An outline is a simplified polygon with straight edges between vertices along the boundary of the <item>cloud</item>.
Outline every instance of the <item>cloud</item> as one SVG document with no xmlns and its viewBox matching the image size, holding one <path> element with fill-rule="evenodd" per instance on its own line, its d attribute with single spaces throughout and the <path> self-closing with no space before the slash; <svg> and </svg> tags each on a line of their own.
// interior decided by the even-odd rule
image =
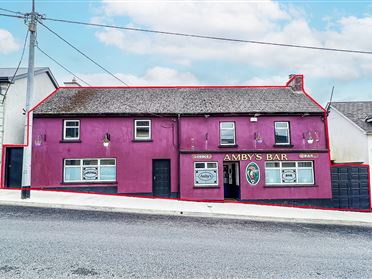
<svg viewBox="0 0 372 279">
<path fill-rule="evenodd" d="M 328 25 L 327 29 L 320 31 L 312 27 L 307 20 L 305 12 L 291 6 L 272 1 L 233 2 L 229 3 L 225 1 L 148 1 L 144 2 L 103 0 L 102 13 L 101 17 L 114 22 L 118 25 L 123 25 L 129 21 L 128 27 L 142 27 L 151 29 L 244 39 L 277 42 L 281 43 L 368 50 L 372 49 L 372 17 L 341 17 L 332 25 Z M 357 55 L 252 44 L 188 38 L 110 29 L 104 29 L 95 33 L 98 40 L 107 45 L 113 46 L 130 53 L 160 55 L 165 56 L 176 62 L 183 61 L 190 65 L 195 61 L 225 61 L 233 63 L 244 64 L 262 69 L 269 69 L 283 72 L 283 68 L 289 73 L 300 73 L 319 78 L 331 78 L 343 80 L 351 80 L 370 73 L 368 69 L 372 63 L 372 55 Z"/>
<path fill-rule="evenodd" d="M 181 72 L 174 69 L 163 67 L 154 67 L 149 69 L 142 75 L 138 76 L 130 74 L 116 73 L 115 75 L 127 83 L 131 86 L 137 86 L 164 85 L 198 85 L 199 83 L 197 78 L 192 74 L 188 72 Z M 106 74 L 96 73 L 94 74 L 78 74 L 78 76 L 92 85 L 120 86 L 124 85 L 114 78 Z M 66 77 L 63 81 L 70 81 L 72 77 Z"/>
<path fill-rule="evenodd" d="M 19 49 L 19 45 L 16 41 L 12 34 L 8 31 L 4 29 L 0 29 L 0 54 L 6 54 L 15 51 Z"/>
</svg>

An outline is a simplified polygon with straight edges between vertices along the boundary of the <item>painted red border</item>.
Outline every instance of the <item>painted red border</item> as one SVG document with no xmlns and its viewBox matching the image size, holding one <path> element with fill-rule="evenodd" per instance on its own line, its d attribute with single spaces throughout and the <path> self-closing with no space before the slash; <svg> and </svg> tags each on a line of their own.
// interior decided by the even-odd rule
<svg viewBox="0 0 372 279">
<path fill-rule="evenodd" d="M 368 210 L 360 210 L 345 208 L 328 208 L 313 206 L 304 206 L 280 204 L 272 204 L 255 202 L 233 201 L 207 200 L 196 200 L 177 198 L 163 198 L 151 196 L 139 196 L 127 194 L 113 194 L 97 192 L 84 192 L 84 194 L 91 194 L 132 197 L 138 198 L 153 199 L 178 200 L 182 201 L 199 202 L 224 203 L 234 203 L 258 205 L 275 206 L 298 208 L 305 208 L 312 209 L 344 211 L 368 212 L 372 212 L 372 202 L 370 180 L 370 167 L 366 164 L 332 164 L 331 162 L 329 137 L 328 130 L 327 111 L 312 97 L 307 93 L 304 87 L 304 74 L 298 74 L 293 76 L 287 81 L 285 85 L 255 86 L 228 86 L 224 85 L 216 86 L 89 86 L 74 87 L 68 86 L 60 86 L 37 104 L 27 113 L 27 140 L 26 144 L 3 144 L 2 149 L 2 164 L 0 182 L 0 189 L 15 190 L 21 190 L 21 188 L 5 188 L 4 173 L 5 175 L 5 148 L 10 147 L 25 147 L 29 144 L 29 117 L 31 112 L 53 95 L 60 89 L 87 89 L 118 88 L 288 88 L 290 83 L 296 78 L 300 77 L 302 80 L 302 90 L 305 96 L 309 98 L 314 103 L 324 112 L 326 143 L 328 151 L 328 155 L 330 166 L 368 166 L 368 177 L 370 201 L 371 208 Z M 69 190 L 49 190 L 36 187 L 30 189 L 38 191 L 62 192 L 73 193 L 83 193 Z M 54 187 L 60 187 L 59 185 Z"/>
</svg>

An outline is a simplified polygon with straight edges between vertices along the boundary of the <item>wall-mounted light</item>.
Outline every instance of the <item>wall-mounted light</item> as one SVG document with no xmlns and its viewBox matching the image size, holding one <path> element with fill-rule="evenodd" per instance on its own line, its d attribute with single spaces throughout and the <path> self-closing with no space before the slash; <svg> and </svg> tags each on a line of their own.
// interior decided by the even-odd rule
<svg viewBox="0 0 372 279">
<path fill-rule="evenodd" d="M 263 140 L 261 136 L 257 131 L 254 135 L 254 139 L 256 143 L 260 144 L 264 141 Z"/>
<path fill-rule="evenodd" d="M 110 134 L 108 133 L 107 132 L 104 136 L 103 141 L 103 145 L 104 147 L 108 147 L 110 143 Z"/>
<path fill-rule="evenodd" d="M 314 142 L 314 138 L 312 136 L 310 131 L 308 131 L 303 134 L 303 138 L 305 139 L 308 144 L 313 144 Z"/>
<path fill-rule="evenodd" d="M 46 141 L 46 134 L 38 134 L 40 135 L 36 136 L 34 142 L 36 147 L 37 146 L 41 146 L 43 143 L 44 142 Z"/>
</svg>

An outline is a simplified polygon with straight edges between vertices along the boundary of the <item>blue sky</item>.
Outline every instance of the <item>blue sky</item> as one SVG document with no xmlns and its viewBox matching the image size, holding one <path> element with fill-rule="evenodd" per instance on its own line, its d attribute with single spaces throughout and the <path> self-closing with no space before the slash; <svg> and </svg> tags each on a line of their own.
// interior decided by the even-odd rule
<svg viewBox="0 0 372 279">
<path fill-rule="evenodd" d="M 304 50 L 173 37 L 82 26 L 44 21 L 47 25 L 131 85 L 187 85 L 191 84 L 206 85 L 284 85 L 290 73 L 300 73 L 305 75 L 305 85 L 308 92 L 323 104 L 328 100 L 332 86 L 335 86 L 334 100 L 372 100 L 372 55 L 356 55 Z M 363 50 L 372 51 L 372 1 L 163 1 L 107 1 L 48 1 L 36 0 L 37 11 L 49 17 L 170 31 L 203 34 L 246 39 Z M 41 48 L 79 76 L 95 85 L 117 85 L 117 82 L 42 27 L 38 27 L 38 43 Z M 0 67 L 15 67 L 19 59 L 26 28 L 22 20 L 0 17 Z M 36 66 L 49 66 L 61 84 L 73 77 L 40 53 L 36 52 Z M 30 11 L 31 1 L 14 1 L 0 1 L 0 7 L 22 12 Z M 28 61 L 26 55 L 23 65 Z"/>
</svg>

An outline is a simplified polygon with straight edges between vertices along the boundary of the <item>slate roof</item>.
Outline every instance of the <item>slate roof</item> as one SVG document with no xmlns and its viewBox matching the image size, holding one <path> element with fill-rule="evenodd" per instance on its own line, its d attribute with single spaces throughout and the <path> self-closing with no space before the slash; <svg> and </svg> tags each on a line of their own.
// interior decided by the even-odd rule
<svg viewBox="0 0 372 279">
<path fill-rule="evenodd" d="M 150 113 L 165 114 L 202 114 L 225 113 L 320 113 L 324 112 L 318 106 L 302 93 L 294 93 L 289 87 L 267 88 L 253 88 L 205 87 L 180 88 L 174 87 L 160 87 L 130 88 L 63 88 L 59 90 L 38 107 L 33 114 L 53 115 L 58 114 L 142 114 Z"/>
<path fill-rule="evenodd" d="M 368 123 L 364 120 L 368 117 L 372 116 L 372 101 L 357 101 L 355 102 L 333 102 L 331 103 L 331 107 L 333 107 L 366 132 L 368 133 L 372 133 L 372 123 Z"/>
<path fill-rule="evenodd" d="M 4 82 L 7 83 L 11 82 L 13 76 L 16 70 L 16 68 L 0 68 L 0 82 Z M 50 78 L 55 86 L 57 88 L 58 88 L 58 84 L 55 78 L 48 67 L 35 67 L 34 70 L 34 74 L 37 75 L 43 73 L 47 73 Z M 28 68 L 24 67 L 20 67 L 22 68 L 19 68 L 15 77 L 14 80 L 22 79 L 23 78 L 27 78 Z"/>
</svg>

